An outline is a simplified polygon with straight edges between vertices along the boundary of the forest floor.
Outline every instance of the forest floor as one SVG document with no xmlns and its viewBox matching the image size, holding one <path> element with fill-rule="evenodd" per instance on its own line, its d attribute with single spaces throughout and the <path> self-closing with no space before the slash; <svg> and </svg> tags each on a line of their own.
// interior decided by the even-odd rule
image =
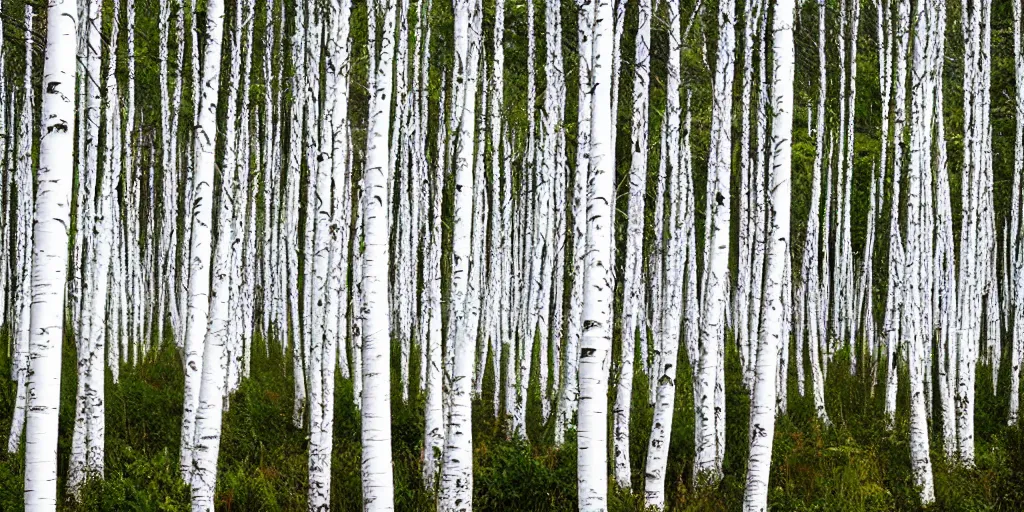
<svg viewBox="0 0 1024 512">
<path fill-rule="evenodd" d="M 889 432 L 883 424 L 884 388 L 878 387 L 872 397 L 869 372 L 850 375 L 847 357 L 841 352 L 832 363 L 825 388 L 832 427 L 824 428 L 815 418 L 808 375 L 805 397 L 797 393 L 794 366 L 790 365 L 789 409 L 777 422 L 769 499 L 771 510 L 883 511 L 919 509 L 910 467 L 906 387 L 901 388 L 896 426 Z M 167 344 L 137 368 L 122 365 L 120 383 L 115 386 L 106 374 L 106 480 L 89 483 L 80 505 L 64 501 L 61 510 L 154 511 L 185 511 L 190 509 L 188 488 L 179 480 L 178 459 L 183 379 L 179 356 L 172 344 Z M 217 509 L 228 511 L 304 511 L 306 502 L 307 438 L 292 422 L 293 395 L 290 356 L 273 343 L 269 355 L 258 336 L 254 342 L 251 375 L 231 398 L 224 422 L 219 464 Z M 474 402 L 474 510 L 573 511 L 576 503 L 576 451 L 573 442 L 554 448 L 552 422 L 541 422 L 535 369 L 528 418 L 530 443 L 509 441 L 493 414 L 493 368 L 488 364 L 483 398 Z M 937 411 L 933 414 L 931 444 L 937 500 L 933 510 L 1022 510 L 1024 503 L 1024 429 L 1005 427 L 1008 372 L 1004 366 L 998 397 L 992 394 L 991 369 L 979 365 L 976 417 L 976 468 L 955 468 L 944 461 Z M 693 413 L 688 364 L 682 361 L 667 480 L 668 510 L 737 510 L 741 508 L 747 449 L 748 399 L 741 385 L 738 359 L 732 351 L 727 366 L 727 434 L 724 479 L 716 489 L 692 491 Z M 397 378 L 393 378 L 392 420 L 396 510 L 404 511 L 433 510 L 433 501 L 422 485 L 423 398 L 414 392 L 409 404 L 400 403 Z M 332 472 L 332 510 L 361 511 L 360 456 L 360 423 L 349 380 L 337 379 Z M 632 421 L 633 494 L 615 490 L 610 495 L 611 511 L 642 511 L 643 465 L 652 413 L 647 404 L 647 379 L 637 373 Z M 75 411 L 76 369 L 74 342 L 67 336 L 64 344 L 58 475 L 65 476 Z M 0 511 L 21 511 L 23 455 L 0 454 Z M 15 386 L 10 380 L 10 353 L 0 353 L 0 430 L 6 439 L 14 406 Z M 411 375 L 416 389 L 419 357 L 414 351 Z M 0 333 L 0 346 L 9 347 L 5 333 Z"/>
</svg>

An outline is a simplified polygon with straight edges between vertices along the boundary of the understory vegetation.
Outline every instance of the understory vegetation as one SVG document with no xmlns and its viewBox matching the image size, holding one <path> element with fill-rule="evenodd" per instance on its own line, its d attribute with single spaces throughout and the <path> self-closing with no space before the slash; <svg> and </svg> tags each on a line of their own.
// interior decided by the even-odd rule
<svg viewBox="0 0 1024 512">
<path fill-rule="evenodd" d="M 884 429 L 882 393 L 871 394 L 865 375 L 848 375 L 842 351 L 825 385 L 833 426 L 825 429 L 816 419 L 810 392 L 800 397 L 791 375 L 788 414 L 778 416 L 773 454 L 769 506 L 775 511 L 824 510 L 869 511 L 918 510 L 919 506 L 910 466 L 907 427 L 907 389 L 901 389 L 895 429 Z M 177 350 L 167 343 L 139 368 L 124 368 L 119 385 L 107 387 L 107 478 L 88 483 L 80 505 L 65 499 L 61 510 L 102 511 L 190 511 L 189 491 L 180 477 L 177 462 L 180 430 L 182 370 Z M 307 436 L 291 425 L 292 391 L 289 357 L 272 341 L 268 358 L 264 339 L 255 338 L 252 375 L 231 398 L 224 424 L 217 494 L 217 510 L 250 511 L 301 510 L 306 504 Z M 540 423 L 538 414 L 527 418 L 531 444 L 509 440 L 492 413 L 493 367 L 488 364 L 483 399 L 474 402 L 474 506 L 479 510 L 572 510 L 576 504 L 576 448 L 573 435 L 562 448 L 553 448 L 551 426 Z M 1024 499 L 1024 429 L 1005 426 L 1006 402 L 992 395 L 991 372 L 978 369 L 977 467 L 969 470 L 944 463 L 940 443 L 932 446 L 937 495 L 934 511 L 1018 510 Z M 738 359 L 732 349 L 727 360 L 727 411 L 725 475 L 719 487 L 694 492 L 687 483 L 692 481 L 693 437 L 692 389 L 681 380 L 672 435 L 673 456 L 667 477 L 668 510 L 738 510 L 742 502 L 747 448 L 748 396 L 741 388 Z M 421 477 L 423 397 L 415 394 L 407 405 L 394 400 L 392 410 L 396 510 L 433 510 L 434 498 L 424 490 Z M 359 419 L 349 379 L 336 379 L 331 509 L 342 511 L 361 511 Z M 65 339 L 58 474 L 65 475 L 74 409 L 75 370 L 73 342 Z M 23 458 L 0 453 L 0 510 L 21 510 Z M 641 457 L 647 446 L 651 417 L 645 376 L 637 371 L 631 446 L 633 457 Z M 644 511 L 642 499 L 609 487 L 609 504 L 612 511 Z M 14 401 L 14 385 L 0 385 L 0 430 L 8 429 Z M 8 383 L 9 355 L 1 354 L 0 381 Z M 530 411 L 539 411 L 535 369 Z M 640 467 L 634 469 L 634 483 L 643 478 Z M 393 393 L 397 393 L 397 370 L 393 375 Z"/>
</svg>

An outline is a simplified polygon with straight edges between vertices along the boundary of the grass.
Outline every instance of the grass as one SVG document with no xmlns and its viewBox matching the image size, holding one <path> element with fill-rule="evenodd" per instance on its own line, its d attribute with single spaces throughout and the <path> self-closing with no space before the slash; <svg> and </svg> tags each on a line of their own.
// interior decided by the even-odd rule
<svg viewBox="0 0 1024 512">
<path fill-rule="evenodd" d="M 910 469 L 905 378 L 896 424 L 891 431 L 884 428 L 881 388 L 872 395 L 866 373 L 848 374 L 848 354 L 840 351 L 830 368 L 825 394 L 833 426 L 825 429 L 815 418 L 808 378 L 805 396 L 798 395 L 791 365 L 789 411 L 777 421 L 769 499 L 773 511 L 825 510 L 880 511 L 920 509 Z M 120 384 L 107 383 L 106 479 L 89 483 L 77 505 L 62 496 L 61 510 L 104 511 L 189 511 L 189 489 L 181 482 L 177 466 L 183 378 L 178 353 L 169 343 L 136 368 L 122 368 Z M 290 356 L 273 343 L 268 353 L 258 336 L 253 348 L 252 375 L 231 398 L 225 418 L 219 464 L 217 508 L 224 511 L 301 510 L 305 507 L 307 437 L 292 425 L 292 383 Z M 552 425 L 541 421 L 536 366 L 529 406 L 529 443 L 508 440 L 492 409 L 494 370 L 488 363 L 483 398 L 474 403 L 474 504 L 476 510 L 572 510 L 576 502 L 576 450 L 572 439 L 562 448 L 554 448 Z M 1024 430 L 1005 426 L 1006 389 L 993 396 L 990 368 L 980 366 L 978 377 L 976 468 L 966 469 L 945 461 L 934 421 L 931 447 L 937 497 L 933 510 L 1018 510 L 1024 501 Z M 689 365 L 682 360 L 667 480 L 667 502 L 670 510 L 737 510 L 741 506 L 746 462 L 748 403 L 735 353 L 730 350 L 727 360 L 727 442 L 724 480 L 714 489 L 692 490 L 693 420 Z M 396 509 L 414 511 L 433 510 L 433 497 L 421 485 L 423 398 L 415 391 L 407 404 L 399 403 L 395 376 L 392 411 Z M 332 510 L 361 510 L 359 418 L 349 381 L 337 379 L 332 472 Z M 612 489 L 608 497 L 613 511 L 642 511 L 643 465 L 652 412 L 647 405 L 647 377 L 636 374 L 631 446 L 634 493 Z M 59 458 L 60 488 L 66 471 L 74 409 L 75 373 L 73 342 L 66 340 L 64 350 Z M 21 510 L 23 455 L 0 454 L 0 510 Z M 0 431 L 8 433 L 14 398 L 8 355 L 0 353 Z M 413 352 L 411 374 L 417 388 L 418 355 Z M 1006 388 L 1008 369 L 999 383 Z"/>
</svg>

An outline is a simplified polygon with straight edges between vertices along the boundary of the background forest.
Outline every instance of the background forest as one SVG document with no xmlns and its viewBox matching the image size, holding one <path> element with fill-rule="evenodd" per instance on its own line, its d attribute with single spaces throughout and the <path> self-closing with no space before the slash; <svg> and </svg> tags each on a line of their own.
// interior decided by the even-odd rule
<svg viewBox="0 0 1024 512">
<path fill-rule="evenodd" d="M 434 510 L 438 496 L 424 484 L 425 424 L 430 421 L 424 350 L 429 279 L 439 280 L 439 331 L 448 351 L 457 231 L 456 83 L 473 72 L 477 151 L 476 198 L 510 201 L 476 217 L 471 243 L 488 257 L 499 248 L 486 240 L 503 227 L 516 235 L 533 219 L 525 206 L 539 182 L 541 132 L 553 137 L 564 174 L 551 196 L 561 213 L 560 260 L 548 294 L 551 328 L 522 335 L 527 341 L 490 343 L 485 325 L 469 363 L 483 372 L 471 409 L 473 505 L 478 510 L 574 510 L 577 506 L 577 444 L 574 426 L 558 422 L 560 352 L 566 358 L 575 270 L 573 180 L 589 126 L 580 126 L 580 12 L 586 1 L 482 0 L 477 26 L 481 75 L 459 64 L 460 1 L 400 0 L 396 35 L 404 30 L 407 65 L 395 95 L 416 97 L 407 111 L 388 99 L 393 125 L 383 138 L 408 144 L 390 161 L 388 276 L 402 287 L 391 291 L 390 411 L 395 510 Z M 360 383 L 354 381 L 359 320 L 355 294 L 362 216 L 358 200 L 371 147 L 376 65 L 388 25 L 367 1 L 352 0 L 346 21 L 350 54 L 332 74 L 338 2 L 323 0 L 214 0 L 224 12 L 216 107 L 209 246 L 228 228 L 238 235 L 239 252 L 227 267 L 235 274 L 228 314 L 238 324 L 237 370 L 228 369 L 214 501 L 218 510 L 300 510 L 308 506 L 312 418 L 297 402 L 318 400 L 310 384 L 307 322 L 313 315 L 314 238 L 318 155 L 306 148 L 332 100 L 330 76 L 345 75 L 347 115 L 343 118 L 348 202 L 335 204 L 331 232 L 345 231 L 338 297 L 349 305 L 336 315 L 341 372 L 328 371 L 334 391 L 328 485 L 330 511 L 363 509 Z M 79 44 L 79 102 L 93 80 L 100 102 L 78 108 L 78 130 L 95 121 L 94 137 L 76 144 L 76 192 L 83 189 L 86 144 L 105 184 L 113 224 L 87 224 L 77 201 L 69 233 L 72 274 L 90 266 L 78 247 L 112 246 L 110 302 L 105 302 L 107 362 L 101 349 L 102 478 L 86 478 L 78 491 L 68 491 L 83 367 L 79 327 L 85 306 L 81 284 L 69 283 L 61 368 L 57 475 L 60 510 L 188 510 L 193 500 L 181 473 L 181 444 L 188 355 L 183 342 L 188 245 L 168 233 L 187 233 L 193 222 L 188 192 L 199 145 L 200 59 L 208 46 L 208 0 L 79 0 L 79 29 L 95 18 L 94 33 L 77 38 L 100 50 L 93 68 Z M 823 383 L 824 417 L 814 400 L 811 357 L 802 333 L 789 336 L 770 464 L 769 507 L 774 510 L 915 510 L 923 508 L 911 457 L 911 381 L 905 352 L 894 366 L 886 356 L 883 323 L 890 302 L 891 212 L 900 212 L 898 227 L 906 227 L 906 197 L 893 197 L 894 174 L 879 157 L 911 143 L 911 133 L 891 135 L 893 60 L 899 56 L 890 35 L 898 4 L 921 8 L 910 0 L 824 0 L 795 2 L 790 282 L 800 282 L 811 215 L 837 231 L 822 241 L 824 257 L 846 258 L 859 279 L 865 259 L 874 263 L 870 281 L 860 286 L 877 346 L 862 337 L 835 345 Z M 608 391 L 609 476 L 614 467 L 612 418 L 623 357 L 624 315 L 630 231 L 637 35 L 649 15 L 649 101 L 639 260 L 645 294 L 662 254 L 665 210 L 669 118 L 690 157 L 693 234 L 709 233 L 709 174 L 721 24 L 717 0 L 641 1 L 613 3 L 618 34 L 614 85 L 613 339 Z M 951 458 L 942 443 L 941 359 L 929 360 L 928 428 L 936 510 L 1019 510 L 1024 502 L 1024 434 L 1009 406 L 1024 336 L 1011 267 L 1024 264 L 1024 229 L 1012 248 L 1009 225 L 1020 217 L 1019 98 L 1024 69 L 1017 65 L 1020 14 L 1010 2 L 981 2 L 991 8 L 988 98 L 994 262 L 992 282 L 1005 302 L 994 336 L 975 371 L 973 465 Z M 41 1 L 7 0 L 0 5 L 0 100 L 3 104 L 0 233 L 0 431 L 9 433 L 24 403 L 18 335 L 25 254 L 18 244 L 38 163 L 47 8 Z M 742 507 L 749 454 L 751 388 L 741 328 L 724 333 L 724 456 L 718 483 L 698 486 L 694 380 L 697 362 L 681 349 L 663 491 L 666 510 L 736 510 Z M 731 241 L 753 240 L 738 221 L 746 211 L 744 166 L 767 168 L 760 158 L 773 150 L 756 133 L 758 111 L 771 116 L 767 82 L 757 66 L 771 67 L 772 27 L 753 30 L 754 50 L 743 53 L 750 6 L 739 0 L 736 7 L 731 123 Z M 945 1 L 944 53 L 938 56 L 951 227 L 958 255 L 964 229 L 965 149 L 973 121 L 963 108 L 978 93 L 964 87 L 969 42 L 963 20 L 980 2 Z M 643 348 L 633 371 L 628 441 L 630 491 L 609 478 L 608 510 L 644 510 L 645 466 L 655 414 L 652 373 Z M 24 509 L 25 451 L 18 443 L 0 453 L 0 510 Z M 830 152 L 847 126 L 853 128 L 846 193 L 831 178 L 846 171 L 838 153 L 819 168 L 819 121 Z M 523 353 L 529 343 L 523 431 L 517 432 L 510 399 Z M 813 198 L 815 178 L 848 218 L 831 218 Z M 403 210 L 415 186 L 406 171 L 425 180 L 421 215 Z M 730 295 L 747 263 L 735 247 L 728 253 Z M 886 387 L 888 372 L 899 372 L 894 418 L 887 420 Z M 493 83 L 497 33 L 502 33 L 503 81 Z M 693 258 L 704 273 L 707 237 L 695 235 Z M 429 274 L 429 245 L 436 246 L 439 275 Z M 770 24 L 775 3 L 753 0 Z M 637 344 L 660 335 L 641 324 Z M 843 221 L 849 222 L 849 241 L 836 240 Z M 236 191 L 225 208 L 224 180 Z M 818 45 L 822 8 L 826 45 Z M 496 297 L 476 295 L 481 310 Z M 552 89 L 561 95 L 556 107 L 546 99 Z M 798 312 L 790 328 L 805 329 Z M 755 70 L 745 89 L 744 67 Z M 671 74 L 678 49 L 678 83 Z M 496 110 L 487 101 L 500 88 Z M 439 239 L 429 237 L 436 216 Z"/>
</svg>

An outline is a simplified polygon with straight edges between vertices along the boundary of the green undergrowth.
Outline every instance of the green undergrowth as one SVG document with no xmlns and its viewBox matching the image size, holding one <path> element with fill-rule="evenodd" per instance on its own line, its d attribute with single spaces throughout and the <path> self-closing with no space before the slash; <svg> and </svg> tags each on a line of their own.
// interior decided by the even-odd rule
<svg viewBox="0 0 1024 512">
<path fill-rule="evenodd" d="M 804 397 L 797 390 L 795 368 L 790 365 L 789 410 L 777 420 L 769 498 L 772 510 L 822 510 L 879 511 L 920 509 L 910 469 L 905 368 L 895 426 L 887 430 L 883 419 L 884 395 L 882 386 L 871 392 L 869 368 L 851 376 L 848 351 L 838 352 L 827 375 L 826 396 L 832 426 L 826 427 L 815 418 L 809 373 Z M 126 365 L 116 386 L 108 379 L 106 393 L 106 479 L 89 483 L 78 505 L 60 493 L 62 511 L 189 511 L 189 489 L 179 480 L 178 457 L 183 378 L 177 350 L 169 343 L 135 367 Z M 224 420 L 219 466 L 217 508 L 224 511 L 304 510 L 308 437 L 292 424 L 293 395 L 290 354 L 257 338 L 253 348 L 252 375 L 231 398 Z M 564 447 L 553 446 L 553 422 L 542 422 L 537 364 L 534 368 L 528 408 L 528 442 L 509 439 L 493 412 L 494 367 L 487 363 L 482 396 L 474 404 L 474 504 L 476 510 L 572 511 L 576 502 L 576 451 L 572 434 Z M 939 410 L 933 412 L 931 448 L 937 498 L 933 510 L 1019 510 L 1024 500 L 1024 430 L 1005 426 L 1008 369 L 1004 368 L 998 396 L 992 394 L 991 368 L 978 368 L 977 466 L 969 470 L 945 461 L 938 431 Z M 694 424 L 690 365 L 681 354 L 670 460 L 666 482 L 669 510 L 739 510 L 743 499 L 749 402 L 742 386 L 738 356 L 730 349 L 727 358 L 726 454 L 723 481 L 714 488 L 693 490 Z M 396 509 L 412 511 L 433 510 L 433 497 L 422 485 L 423 396 L 418 392 L 419 354 L 413 351 L 411 370 L 413 392 L 408 404 L 401 404 L 395 364 L 392 411 Z M 337 379 L 332 472 L 332 510 L 361 510 L 359 413 L 353 402 L 351 381 Z M 612 511 L 642 511 L 643 469 L 652 415 L 646 375 L 637 372 L 631 428 L 632 493 L 610 488 L 609 501 Z M 73 343 L 65 341 L 59 449 L 60 488 L 66 472 L 74 412 L 75 368 Z M 21 510 L 23 451 L 0 455 L 0 511 Z M 9 432 L 15 389 L 9 378 L 9 354 L 0 354 L 0 431 Z"/>
</svg>

